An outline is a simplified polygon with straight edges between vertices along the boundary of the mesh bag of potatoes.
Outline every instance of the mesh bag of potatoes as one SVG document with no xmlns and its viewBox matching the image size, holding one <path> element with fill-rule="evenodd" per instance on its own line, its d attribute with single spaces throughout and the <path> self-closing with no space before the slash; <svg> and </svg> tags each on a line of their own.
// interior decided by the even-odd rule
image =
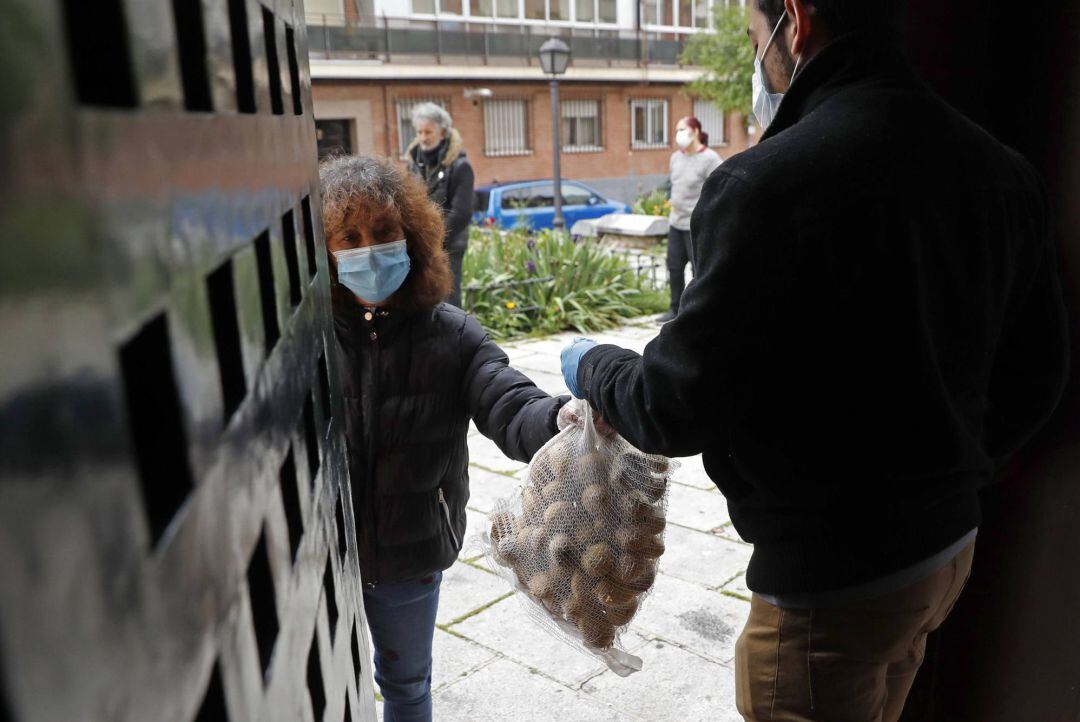
<svg viewBox="0 0 1080 722">
<path fill-rule="evenodd" d="M 628 626 L 655 580 L 658 560 L 664 551 L 667 481 L 676 463 L 666 458 L 642 453 L 616 434 L 602 435 L 596 429 L 588 403 L 573 400 L 579 423 L 566 426 L 534 455 L 526 482 L 514 496 L 496 503 L 479 541 L 491 567 L 517 589 L 529 615 L 558 637 L 601 658 L 615 673 L 625 676 L 641 669 L 641 660 L 619 647 L 620 632 Z"/>
</svg>

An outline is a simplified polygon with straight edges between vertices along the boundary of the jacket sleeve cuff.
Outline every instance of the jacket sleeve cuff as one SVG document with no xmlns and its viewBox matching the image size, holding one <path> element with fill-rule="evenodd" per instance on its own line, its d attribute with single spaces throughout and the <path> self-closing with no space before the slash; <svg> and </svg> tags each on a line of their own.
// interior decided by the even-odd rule
<svg viewBox="0 0 1080 722">
<path fill-rule="evenodd" d="M 597 364 L 601 359 L 606 349 L 618 349 L 619 347 L 608 344 L 596 346 L 586 352 L 581 359 L 578 366 L 576 377 L 578 389 L 581 393 L 581 398 L 591 402 L 590 393 Z"/>
</svg>

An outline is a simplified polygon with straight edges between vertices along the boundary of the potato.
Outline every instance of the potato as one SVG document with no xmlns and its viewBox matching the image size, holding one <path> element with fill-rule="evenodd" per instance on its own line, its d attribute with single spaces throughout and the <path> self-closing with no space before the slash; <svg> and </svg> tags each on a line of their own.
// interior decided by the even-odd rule
<svg viewBox="0 0 1080 722">
<path fill-rule="evenodd" d="M 631 539 L 627 547 L 627 551 L 639 554 L 644 557 L 651 559 L 657 558 L 663 554 L 665 549 L 662 539 L 658 536 L 639 533 Z"/>
<path fill-rule="evenodd" d="M 614 555 L 609 545 L 602 542 L 590 545 L 582 554 L 581 563 L 581 569 L 591 576 L 598 578 L 606 576 L 614 567 Z"/>
<path fill-rule="evenodd" d="M 576 547 L 581 548 L 587 547 L 598 540 L 597 536 L 591 524 L 579 524 L 571 532 L 574 543 Z"/>
<path fill-rule="evenodd" d="M 548 545 L 549 556 L 553 564 L 571 564 L 575 562 L 576 552 L 573 541 L 570 536 L 564 533 L 558 533 L 553 535 Z"/>
<path fill-rule="evenodd" d="M 542 500 L 539 491 L 533 488 L 527 487 L 522 491 L 522 512 L 524 517 L 531 522 L 536 520 L 543 511 Z"/>
<path fill-rule="evenodd" d="M 656 563 L 648 559 L 637 574 L 631 577 L 619 577 L 618 581 L 620 585 L 639 594 L 643 593 L 649 590 L 655 582 L 656 574 Z"/>
<path fill-rule="evenodd" d="M 571 574 L 570 586 L 572 595 L 582 598 L 591 598 L 594 594 L 597 583 L 596 579 L 591 577 L 579 570 L 575 570 Z"/>
<path fill-rule="evenodd" d="M 543 529 L 538 526 L 528 526 L 521 530 L 518 534 L 517 554 L 519 559 L 532 561 L 534 564 L 536 559 L 544 550 L 547 541 L 547 537 Z"/>
<path fill-rule="evenodd" d="M 629 604 L 622 607 L 611 607 L 605 608 L 605 615 L 608 621 L 616 627 L 620 627 L 629 623 L 637 612 L 639 607 L 639 601 L 635 599 Z"/>
<path fill-rule="evenodd" d="M 609 495 L 607 490 L 603 485 L 597 484 L 591 484 L 584 489 L 582 493 L 581 500 L 583 506 L 588 513 L 595 516 L 607 510 L 609 499 Z"/>
<path fill-rule="evenodd" d="M 634 602 L 638 595 L 638 592 L 620 583 L 620 581 L 611 577 L 607 577 L 599 582 L 596 588 L 597 597 L 601 603 L 605 608 L 618 607 L 624 607 Z"/>
<path fill-rule="evenodd" d="M 553 596 L 553 587 L 551 578 L 547 572 L 540 572 L 531 576 L 527 586 L 531 594 L 537 598 L 542 600 Z"/>
<path fill-rule="evenodd" d="M 617 528 L 614 535 L 615 543 L 621 548 L 626 549 L 632 541 L 637 535 L 637 529 L 632 525 L 628 525 Z"/>
<path fill-rule="evenodd" d="M 564 603 L 563 608 L 567 619 L 572 622 L 581 629 L 591 620 L 603 617 L 603 612 L 594 596 L 590 594 L 586 595 L 571 594 L 568 600 Z"/>
<path fill-rule="evenodd" d="M 603 650 L 610 649 L 614 643 L 615 635 L 615 628 L 612 623 L 603 618 L 586 620 L 584 624 L 579 627 L 583 633 L 584 639 L 586 645 L 594 648 Z"/>
<path fill-rule="evenodd" d="M 605 481 L 609 478 L 611 463 L 604 453 L 597 452 L 586 454 L 579 458 L 578 462 L 580 467 L 580 475 L 585 484 Z"/>
<path fill-rule="evenodd" d="M 515 534 L 509 534 L 502 536 L 497 543 L 492 546 L 494 560 L 504 566 L 508 566 L 514 563 L 517 559 L 517 538 Z"/>
<path fill-rule="evenodd" d="M 550 503 L 543 515 L 543 520 L 545 527 L 553 530 L 564 531 L 570 529 L 572 525 L 572 507 L 568 502 L 559 500 Z"/>
<path fill-rule="evenodd" d="M 649 535 L 653 535 L 661 533 L 664 529 L 666 525 L 665 518 L 659 509 L 648 504 L 638 504 L 634 510 L 634 519 L 641 531 Z"/>
<path fill-rule="evenodd" d="M 627 580 L 634 579 L 642 573 L 650 562 L 646 559 L 638 555 L 628 553 L 624 553 L 619 555 L 617 559 L 615 572 L 620 580 Z"/>
<path fill-rule="evenodd" d="M 510 511 L 501 511 L 494 513 L 491 517 L 490 535 L 493 542 L 497 542 L 502 538 L 513 533 L 515 526 L 515 517 Z"/>
</svg>

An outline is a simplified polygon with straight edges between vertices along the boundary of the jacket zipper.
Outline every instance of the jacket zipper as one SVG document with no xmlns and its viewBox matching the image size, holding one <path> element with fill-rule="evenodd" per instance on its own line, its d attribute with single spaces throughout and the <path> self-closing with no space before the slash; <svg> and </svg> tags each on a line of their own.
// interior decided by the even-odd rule
<svg viewBox="0 0 1080 722">
<path fill-rule="evenodd" d="M 456 551 L 460 551 L 460 544 L 452 526 L 449 507 L 446 501 L 443 489 L 440 486 L 437 490 L 439 503 L 442 507 L 453 544 Z"/>
<path fill-rule="evenodd" d="M 364 383 L 366 387 L 362 393 L 365 422 L 364 428 L 367 474 L 365 481 L 365 495 L 369 512 L 370 547 L 372 558 L 372 568 L 378 570 L 377 551 L 377 514 L 375 508 L 375 486 L 374 435 L 372 430 L 377 423 L 376 415 L 378 411 L 377 388 L 379 356 L 378 335 L 375 322 L 376 312 L 365 317 L 370 323 L 368 336 L 371 343 L 364 344 L 369 363 L 367 378 Z M 378 583 L 378 579 L 364 582 L 368 588 L 374 588 Z"/>
</svg>

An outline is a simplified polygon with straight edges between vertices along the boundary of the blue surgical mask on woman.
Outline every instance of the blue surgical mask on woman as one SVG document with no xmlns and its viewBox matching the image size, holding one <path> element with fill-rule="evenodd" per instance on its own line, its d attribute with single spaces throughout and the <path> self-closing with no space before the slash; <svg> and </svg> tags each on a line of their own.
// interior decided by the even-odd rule
<svg viewBox="0 0 1080 722">
<path fill-rule="evenodd" d="M 363 300 L 372 303 L 382 303 L 401 287 L 410 270 L 410 260 L 405 239 L 367 247 L 333 252 L 337 263 L 339 282 Z"/>
<path fill-rule="evenodd" d="M 753 112 L 760 126 L 764 130 L 770 125 L 774 118 L 785 93 L 774 93 L 770 91 L 767 77 L 763 70 L 763 60 L 777 33 L 786 16 L 786 9 L 779 19 L 760 56 L 755 56 L 752 84 Z M 797 60 L 791 78 L 793 80 L 798 69 L 799 58 Z"/>
</svg>

